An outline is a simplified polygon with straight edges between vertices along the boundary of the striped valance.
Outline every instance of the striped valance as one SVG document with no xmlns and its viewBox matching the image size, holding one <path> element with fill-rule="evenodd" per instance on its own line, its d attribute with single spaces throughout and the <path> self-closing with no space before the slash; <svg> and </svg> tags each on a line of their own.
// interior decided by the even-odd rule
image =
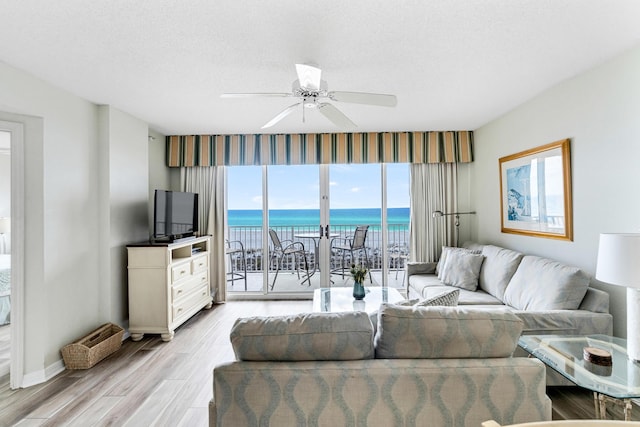
<svg viewBox="0 0 640 427">
<path fill-rule="evenodd" d="M 443 131 L 441 132 L 399 132 L 353 133 L 293 134 L 212 135 L 167 136 L 166 140 L 167 144 L 167 164 L 170 167 L 260 165 L 334 164 L 345 163 L 466 163 L 473 161 L 473 131 Z"/>
</svg>

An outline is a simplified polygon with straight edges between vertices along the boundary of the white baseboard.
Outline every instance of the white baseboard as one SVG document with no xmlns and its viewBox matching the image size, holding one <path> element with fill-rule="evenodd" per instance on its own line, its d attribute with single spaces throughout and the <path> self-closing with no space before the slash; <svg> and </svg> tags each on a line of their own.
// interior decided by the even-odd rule
<svg viewBox="0 0 640 427">
<path fill-rule="evenodd" d="M 22 379 L 22 384 L 19 385 L 20 388 L 25 388 L 29 387 L 46 382 L 65 370 L 64 360 L 60 359 L 47 367 L 43 370 L 41 370 L 29 373 L 25 373 Z M 126 329 L 123 335 L 123 341 L 131 335 L 129 333 Z"/>
<path fill-rule="evenodd" d="M 65 370 L 64 361 L 61 359 L 46 367 L 45 369 L 29 373 L 25 373 L 22 379 L 22 384 L 18 385 L 22 388 L 26 388 L 35 385 L 43 383 L 47 381 Z"/>
</svg>

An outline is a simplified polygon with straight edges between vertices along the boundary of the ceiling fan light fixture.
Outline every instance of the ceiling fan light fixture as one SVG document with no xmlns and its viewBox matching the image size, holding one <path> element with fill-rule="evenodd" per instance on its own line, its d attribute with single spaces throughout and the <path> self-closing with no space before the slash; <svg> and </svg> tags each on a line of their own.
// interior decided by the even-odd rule
<svg viewBox="0 0 640 427">
<path fill-rule="evenodd" d="M 304 99 L 303 104 L 305 108 L 316 108 L 317 106 L 317 98 L 313 97 L 312 98 L 308 98 Z"/>
</svg>

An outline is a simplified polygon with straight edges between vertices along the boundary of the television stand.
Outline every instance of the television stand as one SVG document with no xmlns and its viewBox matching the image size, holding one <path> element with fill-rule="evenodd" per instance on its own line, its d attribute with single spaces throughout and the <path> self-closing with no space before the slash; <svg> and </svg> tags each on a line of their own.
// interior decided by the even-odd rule
<svg viewBox="0 0 640 427">
<path fill-rule="evenodd" d="M 196 237 L 194 236 L 188 236 L 186 237 L 182 237 L 171 240 L 171 243 L 178 243 L 187 242 L 196 239 Z"/>
<path fill-rule="evenodd" d="M 210 268 L 211 236 L 197 237 L 192 236 L 183 241 L 175 241 L 171 243 L 150 242 L 127 245 L 128 263 L 129 331 L 132 341 L 140 341 L 146 333 L 160 334 L 163 341 L 171 341 L 177 328 L 203 308 L 210 309 L 213 303 L 211 295 L 210 282 L 211 273 Z"/>
</svg>

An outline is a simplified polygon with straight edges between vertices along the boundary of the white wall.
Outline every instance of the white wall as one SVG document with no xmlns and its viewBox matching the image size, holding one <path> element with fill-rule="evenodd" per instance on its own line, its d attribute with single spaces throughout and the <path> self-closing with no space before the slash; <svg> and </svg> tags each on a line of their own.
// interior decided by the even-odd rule
<svg viewBox="0 0 640 427">
<path fill-rule="evenodd" d="M 110 106 L 99 106 L 100 161 L 100 209 L 102 238 L 101 267 L 104 273 L 100 275 L 101 281 L 100 287 L 101 299 L 100 310 L 102 322 L 114 322 L 125 328 L 128 328 L 127 267 L 127 257 L 126 244 L 148 240 L 148 234 L 148 128 L 147 124 Z"/>
<path fill-rule="evenodd" d="M 0 131 L 0 218 L 7 217 L 11 217 L 11 160 L 9 148 L 10 146 L 10 133 L 8 132 Z M 0 235 L 0 254 L 5 253 L 10 253 L 11 248 L 10 233 L 6 233 L 4 236 Z"/>
<path fill-rule="evenodd" d="M 60 366 L 60 348 L 108 320 L 119 324 L 122 320 L 122 291 L 126 288 L 113 269 L 122 262 L 109 254 L 108 248 L 118 247 L 130 236 L 145 237 L 147 233 L 146 214 L 137 214 L 140 219 L 131 225 L 128 213 L 146 212 L 147 194 L 147 137 L 144 124 L 116 111 L 112 137 L 100 137 L 99 108 L 95 105 L 0 62 L 0 119 L 29 122 L 25 134 L 25 293 L 25 373 L 33 378 L 50 374 L 52 366 Z M 132 166 L 141 169 L 132 176 L 125 172 L 126 178 L 131 180 L 132 191 L 120 182 L 121 166 Z M 108 145 L 109 158 L 102 157 L 104 150 L 99 149 L 99 141 Z M 102 298 L 110 294 L 109 308 L 104 310 Z M 107 215 L 102 209 L 105 199 L 112 206 Z M 107 280 L 101 274 L 105 272 L 112 272 Z M 132 159 L 125 159 L 131 153 Z"/>
<path fill-rule="evenodd" d="M 151 237 L 153 230 L 152 224 L 153 218 L 153 203 L 154 191 L 157 189 L 171 190 L 171 171 L 166 162 L 166 136 L 154 130 L 150 130 L 149 147 L 149 207 L 148 211 L 149 221 L 149 237 Z M 179 188 L 174 189 L 179 191 Z"/>
<path fill-rule="evenodd" d="M 599 232 L 640 232 L 640 204 L 637 187 L 640 182 L 640 119 L 640 46 L 596 68 L 556 86 L 505 115 L 475 131 L 475 150 L 473 203 L 478 211 L 475 237 L 480 242 L 497 244 L 529 253 L 550 257 L 580 267 L 590 274 L 595 274 Z M 574 230 L 574 242 L 569 242 L 501 233 L 498 161 L 500 157 L 565 138 L 571 138 Z M 611 296 L 611 311 L 614 317 L 614 333 L 618 336 L 626 337 L 626 298 L 624 288 L 599 283 L 597 287 L 607 290 Z"/>
</svg>

